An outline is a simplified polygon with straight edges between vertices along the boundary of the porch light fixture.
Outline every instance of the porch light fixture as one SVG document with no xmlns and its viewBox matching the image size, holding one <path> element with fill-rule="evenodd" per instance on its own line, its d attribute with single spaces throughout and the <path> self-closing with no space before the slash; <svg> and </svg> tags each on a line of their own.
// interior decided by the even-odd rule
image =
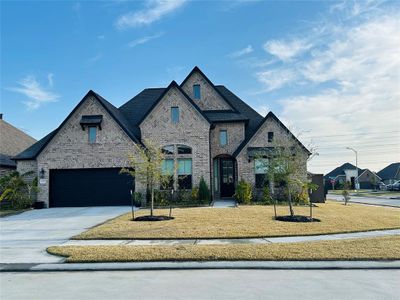
<svg viewBox="0 0 400 300">
<path fill-rule="evenodd" d="M 45 171 L 42 167 L 39 173 L 39 175 L 40 179 L 44 179 L 45 173 Z"/>
</svg>

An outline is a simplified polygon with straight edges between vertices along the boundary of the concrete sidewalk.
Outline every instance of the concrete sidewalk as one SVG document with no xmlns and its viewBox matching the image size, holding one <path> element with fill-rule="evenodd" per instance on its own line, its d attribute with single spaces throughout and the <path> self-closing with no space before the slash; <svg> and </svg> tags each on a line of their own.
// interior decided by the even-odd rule
<svg viewBox="0 0 400 300">
<path fill-rule="evenodd" d="M 58 245 L 61 246 L 100 246 L 121 245 L 138 246 L 145 245 L 143 246 L 172 245 L 202 245 L 235 244 L 257 244 L 280 243 L 310 242 L 313 241 L 336 240 L 373 237 L 389 236 L 394 235 L 400 235 L 400 229 L 394 229 L 392 230 L 381 230 L 362 232 L 351 233 L 331 234 L 322 235 L 300 236 L 282 237 L 260 238 L 249 238 L 227 239 L 170 239 L 148 240 L 136 240 L 138 239 L 124 240 L 70 240 Z"/>
</svg>

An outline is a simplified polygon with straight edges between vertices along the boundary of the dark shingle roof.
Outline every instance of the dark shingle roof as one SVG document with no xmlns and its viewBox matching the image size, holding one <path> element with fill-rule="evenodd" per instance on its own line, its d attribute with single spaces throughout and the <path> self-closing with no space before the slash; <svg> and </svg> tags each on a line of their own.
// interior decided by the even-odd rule
<svg viewBox="0 0 400 300">
<path fill-rule="evenodd" d="M 163 88 L 149 88 L 144 90 L 127 102 L 120 107 L 119 106 L 119 110 L 129 121 L 136 135 L 140 140 L 141 136 L 139 125 L 144 115 L 148 114 L 149 111 L 164 92 L 167 89 Z"/>
<path fill-rule="evenodd" d="M 378 172 L 377 174 L 382 180 L 389 179 L 395 179 L 400 178 L 400 162 L 396 163 L 393 163 L 389 165 L 383 169 Z"/>
<path fill-rule="evenodd" d="M 18 156 L 13 157 L 13 159 L 18 160 L 26 160 L 35 158 L 43 149 L 56 133 L 58 129 L 56 129 L 31 146 L 29 147 L 25 150 L 17 155 Z"/>
<path fill-rule="evenodd" d="M 328 179 L 332 177 L 336 177 L 340 175 L 345 175 L 345 174 L 344 170 L 353 169 L 357 168 L 352 164 L 350 163 L 344 163 L 344 164 L 336 168 L 324 176 L 325 179 Z M 358 174 L 360 175 L 365 170 L 358 168 Z"/>
<path fill-rule="evenodd" d="M 230 110 L 226 110 L 224 111 L 204 111 L 204 114 L 208 117 L 210 121 L 214 123 L 223 122 L 238 122 L 240 121 L 247 122 L 249 119 L 245 116 L 239 113 L 234 112 Z"/>
<path fill-rule="evenodd" d="M 16 163 L 11 158 L 11 156 L 3 154 L 0 154 L 0 166 L 3 167 L 9 167 L 14 168 L 16 167 Z"/>
</svg>

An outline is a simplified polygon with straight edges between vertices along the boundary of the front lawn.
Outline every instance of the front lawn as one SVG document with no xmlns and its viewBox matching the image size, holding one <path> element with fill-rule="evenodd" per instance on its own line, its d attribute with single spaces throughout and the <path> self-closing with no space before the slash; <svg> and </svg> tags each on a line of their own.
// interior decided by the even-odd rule
<svg viewBox="0 0 400 300">
<path fill-rule="evenodd" d="M 222 260 L 226 261 L 239 260 L 293 260 L 396 260 L 400 259 L 400 236 L 390 236 L 388 237 L 370 238 L 360 239 L 327 241 L 278 244 L 242 244 L 220 245 L 190 245 L 168 246 L 67 246 L 48 247 L 47 251 L 52 254 L 67 257 L 67 262 L 126 262 L 149 261 L 213 261 Z"/>
<path fill-rule="evenodd" d="M 173 210 L 174 220 L 155 222 L 137 222 L 131 221 L 131 214 L 128 213 L 102 224 L 74 237 L 74 239 L 170 239 L 227 238 L 264 237 L 325 234 L 400 228 L 400 209 L 396 208 L 367 206 L 356 204 L 344 205 L 340 203 L 330 201 L 324 204 L 318 204 L 318 207 L 313 208 L 313 217 L 318 218 L 322 222 L 304 223 L 292 223 L 273 220 L 273 206 L 240 206 L 236 208 L 185 208 Z M 295 207 L 295 213 L 307 215 L 309 211 L 309 207 Z M 288 213 L 287 206 L 280 206 L 277 213 L 281 215 Z M 168 214 L 170 210 L 155 210 L 156 214 Z M 149 214 L 148 210 L 140 210 L 135 216 Z"/>
</svg>

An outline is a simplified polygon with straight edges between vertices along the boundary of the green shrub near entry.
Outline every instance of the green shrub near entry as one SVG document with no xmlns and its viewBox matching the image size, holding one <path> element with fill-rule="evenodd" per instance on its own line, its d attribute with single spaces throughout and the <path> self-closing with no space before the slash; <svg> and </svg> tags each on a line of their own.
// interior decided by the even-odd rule
<svg viewBox="0 0 400 300">
<path fill-rule="evenodd" d="M 207 185 L 207 184 L 202 176 L 200 180 L 198 191 L 198 199 L 200 203 L 209 203 L 210 201 L 210 191 Z"/>
<path fill-rule="evenodd" d="M 238 182 L 238 183 L 236 187 L 234 197 L 237 201 L 238 203 L 245 204 L 251 204 L 252 198 L 252 188 L 251 184 L 242 179 Z"/>
</svg>

